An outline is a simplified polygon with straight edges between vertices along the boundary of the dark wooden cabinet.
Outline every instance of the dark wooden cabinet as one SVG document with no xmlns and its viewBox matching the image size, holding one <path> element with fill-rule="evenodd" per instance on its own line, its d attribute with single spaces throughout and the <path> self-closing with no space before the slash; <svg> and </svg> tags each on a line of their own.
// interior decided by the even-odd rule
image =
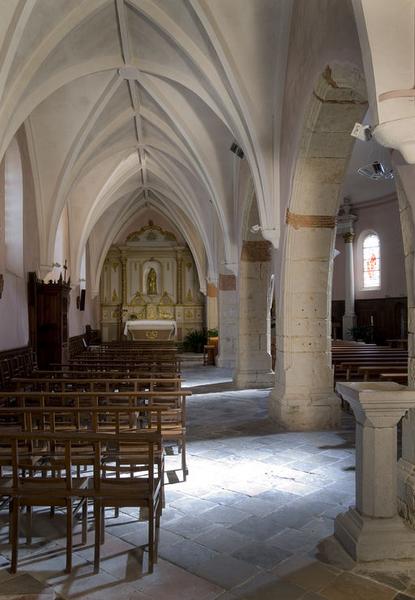
<svg viewBox="0 0 415 600">
<path fill-rule="evenodd" d="M 29 309 L 31 344 L 36 351 L 38 367 L 42 369 L 49 368 L 52 363 L 68 362 L 68 317 L 70 293 L 70 282 L 66 282 L 61 279 L 57 281 L 45 283 L 37 279 L 36 274 L 31 273 L 29 277 Z"/>
</svg>

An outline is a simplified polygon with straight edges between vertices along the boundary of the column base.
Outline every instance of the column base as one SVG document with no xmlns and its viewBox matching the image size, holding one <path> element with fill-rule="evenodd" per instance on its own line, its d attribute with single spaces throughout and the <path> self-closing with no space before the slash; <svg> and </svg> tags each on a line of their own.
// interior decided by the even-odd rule
<svg viewBox="0 0 415 600">
<path fill-rule="evenodd" d="M 251 371 L 237 371 L 234 377 L 234 381 L 237 387 L 241 389 L 248 388 L 270 387 L 274 385 L 275 381 L 275 373 L 271 370 L 261 371 L 253 370 Z"/>
<path fill-rule="evenodd" d="M 216 358 L 216 366 L 221 368 L 234 369 L 235 369 L 236 362 L 236 358 L 222 356 L 218 355 Z"/>
<path fill-rule="evenodd" d="M 415 528 L 415 465 L 405 459 L 401 458 L 398 462 L 398 511 L 401 516 L 407 523 L 410 527 Z"/>
<path fill-rule="evenodd" d="M 304 396 L 304 394 L 292 392 L 288 394 L 275 387 L 271 392 L 269 398 L 269 412 L 272 419 L 276 421 L 284 428 L 291 431 L 307 431 L 331 429 L 337 428 L 340 424 L 341 417 L 340 400 L 338 396 L 332 391 L 310 392 L 308 396 Z"/>
<path fill-rule="evenodd" d="M 415 531 L 409 528 L 399 516 L 388 518 L 372 518 L 361 515 L 356 509 L 352 508 L 345 513 L 338 515 L 335 520 L 334 536 L 355 561 L 366 562 L 380 560 L 413 558 L 415 551 Z"/>
</svg>

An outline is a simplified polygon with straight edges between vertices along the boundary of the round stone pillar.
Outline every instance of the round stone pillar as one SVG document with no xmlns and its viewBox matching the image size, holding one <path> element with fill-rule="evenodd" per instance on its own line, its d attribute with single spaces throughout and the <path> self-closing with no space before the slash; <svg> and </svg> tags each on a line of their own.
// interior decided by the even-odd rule
<svg viewBox="0 0 415 600">
<path fill-rule="evenodd" d="M 217 357 L 217 366 L 232 369 L 235 367 L 236 353 L 237 301 L 236 282 L 236 276 L 232 274 L 219 274 L 219 281 L 218 311 L 219 333 L 219 353 Z"/>
<path fill-rule="evenodd" d="M 240 388 L 267 386 L 272 385 L 274 377 L 272 369 L 269 310 L 269 290 L 271 282 L 271 244 L 267 241 L 260 240 L 256 241 L 245 241 L 242 248 L 239 277 L 239 288 L 238 292 L 239 306 L 239 326 L 238 331 L 235 382 Z"/>
<path fill-rule="evenodd" d="M 275 386 L 270 396 L 269 405 L 270 414 L 280 424 L 290 430 L 309 430 L 333 428 L 340 422 L 340 402 L 333 389 L 333 371 L 331 361 L 331 292 L 335 218 L 330 216 L 298 214 L 287 212 L 288 231 L 286 236 L 280 284 L 277 289 Z"/>
<path fill-rule="evenodd" d="M 343 317 L 343 339 L 348 340 L 354 339 L 350 331 L 356 325 L 355 302 L 355 290 L 354 267 L 353 242 L 355 235 L 353 232 L 348 232 L 343 235 L 345 246 L 345 313 Z"/>
<path fill-rule="evenodd" d="M 208 282 L 207 286 L 206 305 L 206 321 L 208 330 L 218 329 L 218 289 L 216 285 L 212 282 Z"/>
</svg>

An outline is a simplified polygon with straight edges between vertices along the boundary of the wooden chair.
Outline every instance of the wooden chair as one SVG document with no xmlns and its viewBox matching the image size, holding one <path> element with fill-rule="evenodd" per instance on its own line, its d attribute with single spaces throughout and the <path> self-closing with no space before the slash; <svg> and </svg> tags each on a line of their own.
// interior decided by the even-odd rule
<svg viewBox="0 0 415 600">
<path fill-rule="evenodd" d="M 11 542 L 12 546 L 11 573 L 15 573 L 17 569 L 19 540 L 19 523 L 20 507 L 25 506 L 29 508 L 29 531 L 28 540 L 30 544 L 30 532 L 32 512 L 32 507 L 39 506 L 61 507 L 66 508 L 66 567 L 65 572 L 70 573 L 72 566 L 72 537 L 73 517 L 81 507 L 83 516 L 82 531 L 82 542 L 86 544 L 87 524 L 87 495 L 88 481 L 87 477 L 77 478 L 72 477 L 71 443 L 70 437 L 60 441 L 65 445 L 64 461 L 61 456 L 55 458 L 53 449 L 55 434 L 22 433 L 13 435 L 10 439 L 11 450 L 12 482 L 10 491 L 11 507 Z M 31 441 L 34 449 L 28 453 L 25 444 L 23 451 L 19 444 Z M 36 473 L 30 467 L 36 457 L 37 447 L 39 451 L 39 459 L 36 463 Z M 76 497 L 80 500 L 74 511 L 73 502 Z"/>
<path fill-rule="evenodd" d="M 160 433 L 151 433 L 123 434 L 116 437 L 113 448 L 109 448 L 103 453 L 101 449 L 101 441 L 97 442 L 94 467 L 93 488 L 95 524 L 95 539 L 94 568 L 95 572 L 99 572 L 100 556 L 100 546 L 104 539 L 105 517 L 105 507 L 117 509 L 124 507 L 136 507 L 144 510 L 148 518 L 148 538 L 149 572 L 153 572 L 154 564 L 157 560 L 160 519 L 162 510 L 163 482 L 164 475 L 163 458 L 160 451 L 162 443 Z"/>
</svg>

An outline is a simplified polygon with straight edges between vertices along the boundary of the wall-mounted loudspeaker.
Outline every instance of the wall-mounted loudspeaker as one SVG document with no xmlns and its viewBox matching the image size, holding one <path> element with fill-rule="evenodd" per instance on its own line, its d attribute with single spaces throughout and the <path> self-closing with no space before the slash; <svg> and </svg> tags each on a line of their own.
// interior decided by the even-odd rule
<svg viewBox="0 0 415 600">
<path fill-rule="evenodd" d="M 83 288 L 80 292 L 80 296 L 79 309 L 80 311 L 84 311 L 85 309 L 85 302 L 86 290 L 84 289 Z"/>
</svg>

